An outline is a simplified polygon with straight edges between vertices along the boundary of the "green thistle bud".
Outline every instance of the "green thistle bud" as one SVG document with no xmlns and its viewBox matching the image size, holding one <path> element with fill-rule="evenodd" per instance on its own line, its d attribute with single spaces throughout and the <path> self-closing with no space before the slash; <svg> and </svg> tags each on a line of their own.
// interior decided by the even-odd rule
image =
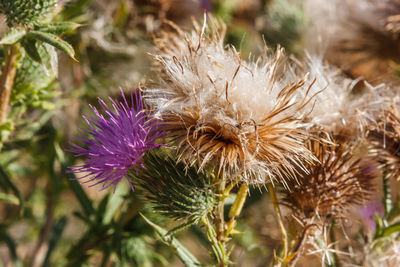
<svg viewBox="0 0 400 267">
<path fill-rule="evenodd" d="M 45 18 L 53 9 L 58 2 L 57 0 L 2 0 L 0 3 L 0 12 L 6 15 L 9 26 L 20 25 L 28 25 L 36 22 L 41 19 Z"/>
<path fill-rule="evenodd" d="M 213 191 L 211 185 L 211 179 L 204 173 L 198 173 L 195 167 L 188 167 L 183 163 L 178 163 L 171 157 L 162 153 L 158 154 L 154 153 L 149 153 L 144 160 L 144 164 L 145 168 L 137 175 L 134 170 L 130 174 L 134 177 L 146 194 L 146 198 L 152 203 L 155 210 L 160 213 L 174 219 L 181 220 L 185 220 L 185 223 L 170 231 L 171 232 L 176 231 L 197 222 L 211 211 L 215 205 L 217 196 Z"/>
</svg>

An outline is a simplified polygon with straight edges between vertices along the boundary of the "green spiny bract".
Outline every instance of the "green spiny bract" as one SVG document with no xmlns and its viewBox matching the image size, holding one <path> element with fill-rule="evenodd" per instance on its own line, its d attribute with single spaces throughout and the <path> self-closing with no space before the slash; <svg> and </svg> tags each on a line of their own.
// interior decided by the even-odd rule
<svg viewBox="0 0 400 267">
<path fill-rule="evenodd" d="M 34 23 L 42 19 L 52 11 L 54 7 L 59 1 L 55 0 L 0 0 L 0 12 L 6 15 L 9 26 L 22 25 L 29 25 Z"/>
<path fill-rule="evenodd" d="M 129 174 L 134 177 L 146 194 L 146 198 L 152 203 L 155 210 L 159 213 L 178 220 L 185 220 L 187 223 L 181 226 L 187 226 L 197 222 L 211 211 L 215 205 L 217 196 L 212 190 L 210 178 L 203 172 L 199 173 L 195 167 L 188 167 L 182 162 L 177 163 L 172 157 L 163 153 L 148 153 L 144 160 L 144 168 L 137 175 L 134 170 Z"/>
</svg>

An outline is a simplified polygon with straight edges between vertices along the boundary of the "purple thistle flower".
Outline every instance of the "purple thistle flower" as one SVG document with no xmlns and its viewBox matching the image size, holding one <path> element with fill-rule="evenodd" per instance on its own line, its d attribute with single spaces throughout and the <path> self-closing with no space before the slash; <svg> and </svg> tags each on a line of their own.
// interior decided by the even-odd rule
<svg viewBox="0 0 400 267">
<path fill-rule="evenodd" d="M 102 190 L 111 186 L 116 186 L 127 174 L 128 170 L 133 169 L 137 169 L 138 164 L 143 165 L 141 160 L 147 150 L 153 149 L 161 145 L 154 142 L 160 137 L 161 133 L 157 131 L 157 121 L 153 119 L 149 119 L 149 115 L 145 113 L 141 94 L 139 90 L 135 91 L 135 101 L 131 91 L 131 103 L 129 104 L 122 90 L 120 90 L 124 101 L 118 102 L 109 98 L 112 104 L 113 110 L 100 98 L 98 100 L 103 111 L 104 115 L 99 112 L 96 108 L 90 105 L 96 116 L 83 116 L 89 126 L 88 129 L 80 129 L 80 137 L 76 136 L 73 140 L 82 143 L 82 145 L 71 143 L 72 148 L 68 150 L 76 155 L 74 156 L 87 156 L 84 165 L 70 167 L 70 172 L 75 173 L 86 173 L 86 175 L 79 179 L 91 177 L 86 181 L 81 184 L 91 183 L 90 187 L 103 183 Z M 129 178 L 127 179 L 133 191 L 133 186 Z"/>
</svg>

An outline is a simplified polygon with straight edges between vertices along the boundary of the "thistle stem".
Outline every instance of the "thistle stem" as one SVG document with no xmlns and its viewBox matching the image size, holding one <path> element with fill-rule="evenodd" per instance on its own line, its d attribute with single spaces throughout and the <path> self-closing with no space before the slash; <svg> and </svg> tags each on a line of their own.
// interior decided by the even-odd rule
<svg viewBox="0 0 400 267">
<path fill-rule="evenodd" d="M 219 261 L 222 259 L 223 259 L 223 251 L 221 251 L 219 246 L 218 241 L 216 238 L 216 233 L 214 229 L 210 223 L 207 216 L 206 216 L 202 218 L 203 225 L 204 224 L 206 227 L 207 231 L 207 235 L 209 239 L 209 240 L 212 244 L 212 248 L 215 255 Z"/>
<path fill-rule="evenodd" d="M 7 117 L 8 113 L 8 109 L 10 98 L 11 93 L 14 83 L 14 79 L 16 74 L 16 70 L 17 56 L 18 49 L 17 45 L 12 45 L 8 47 L 6 54 L 5 64 L 3 67 L 0 79 L 0 125 L 3 124 Z"/>
<path fill-rule="evenodd" d="M 281 255 L 281 258 L 285 260 L 288 255 L 288 250 L 289 246 L 288 241 L 288 237 L 286 229 L 284 225 L 282 216 L 279 205 L 278 203 L 276 194 L 275 189 L 272 183 L 268 183 L 267 186 L 271 199 L 279 226 L 281 233 L 283 245 L 283 255 Z"/>
<path fill-rule="evenodd" d="M 391 191 L 389 178 L 385 175 L 386 173 L 383 176 L 383 188 L 384 194 L 383 198 L 384 206 L 384 213 L 385 211 L 384 222 L 386 228 L 388 225 L 387 218 L 393 207 L 392 201 L 391 197 L 392 197 Z"/>
<path fill-rule="evenodd" d="M 218 193 L 221 197 L 218 204 L 216 208 L 215 216 L 215 220 L 214 220 L 216 228 L 216 236 L 218 243 L 218 244 L 222 251 L 222 255 L 217 255 L 220 256 L 219 261 L 220 267 L 225 267 L 227 262 L 226 255 L 226 244 L 225 231 L 226 225 L 225 227 L 224 210 L 225 201 L 226 197 L 225 186 L 226 183 L 224 174 L 222 172 L 222 175 L 218 175 Z"/>
</svg>

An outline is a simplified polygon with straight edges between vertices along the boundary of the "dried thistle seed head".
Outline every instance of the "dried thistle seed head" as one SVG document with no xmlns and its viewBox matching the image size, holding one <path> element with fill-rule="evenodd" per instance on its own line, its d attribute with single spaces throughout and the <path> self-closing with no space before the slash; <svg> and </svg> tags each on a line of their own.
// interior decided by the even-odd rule
<svg viewBox="0 0 400 267">
<path fill-rule="evenodd" d="M 341 134 L 346 131 L 351 136 L 357 137 L 364 134 L 366 126 L 374 122 L 374 114 L 380 112 L 384 106 L 385 98 L 380 96 L 380 92 L 382 88 L 386 88 L 384 85 L 374 86 L 362 81 L 350 79 L 343 76 L 340 70 L 324 63 L 322 57 L 313 55 L 309 55 L 304 59 L 305 64 L 298 65 L 302 72 L 308 72 L 309 74 L 306 84 L 310 89 L 310 94 L 315 96 L 313 100 L 313 104 L 310 108 L 310 112 L 307 114 L 306 119 L 311 125 L 314 128 L 322 129 L 334 135 Z"/>
<path fill-rule="evenodd" d="M 246 183 L 263 183 L 271 177 L 285 178 L 292 175 L 302 162 L 312 162 L 313 156 L 303 144 L 309 137 L 307 132 L 301 129 L 304 125 L 302 121 L 306 112 L 305 108 L 309 103 L 310 97 L 305 86 L 305 79 L 295 79 L 291 73 L 285 71 L 288 66 L 283 50 L 279 48 L 273 56 L 265 55 L 256 62 L 247 62 L 241 59 L 241 55 L 233 47 L 224 48 L 224 25 L 219 24 L 211 17 L 211 22 L 201 28 L 197 26 L 191 34 L 185 33 L 175 26 L 176 33 L 165 33 L 157 42 L 159 54 L 155 56 L 160 68 L 161 80 L 157 86 L 146 90 L 148 100 L 156 106 L 163 121 L 164 130 L 179 148 L 181 158 L 190 164 L 197 162 L 201 169 L 209 165 L 217 166 L 221 170 L 229 170 L 243 177 Z M 304 95 L 296 92 L 300 90 L 305 90 Z"/>
<path fill-rule="evenodd" d="M 400 1 L 398 0 L 382 0 L 384 1 L 376 2 L 374 3 L 378 13 L 381 15 L 382 19 L 381 23 L 382 23 L 387 31 L 392 33 L 392 39 L 397 39 L 398 40 L 400 36 Z"/>
<path fill-rule="evenodd" d="M 144 167 L 139 174 L 134 171 L 130 171 L 130 175 L 134 178 L 144 190 L 146 194 L 146 198 L 152 203 L 155 210 L 160 213 L 169 217 L 179 220 L 196 223 L 211 211 L 217 202 L 216 200 L 217 196 L 213 191 L 209 177 L 203 172 L 198 173 L 197 168 L 191 167 L 187 168 L 185 164 L 176 162 L 173 158 L 165 153 L 158 151 L 146 155 L 143 161 Z"/>
<path fill-rule="evenodd" d="M 307 0 L 308 12 L 306 12 L 311 19 L 313 26 L 309 27 L 306 41 L 308 49 L 312 51 L 324 51 L 326 59 L 331 63 L 340 67 L 347 74 L 354 78 L 363 77 L 368 81 L 375 84 L 388 81 L 392 83 L 398 81 L 396 72 L 393 67 L 395 63 L 400 64 L 400 40 L 388 27 L 387 21 L 396 9 L 399 10 L 398 5 L 391 0 L 383 0 L 379 1 L 371 0 L 360 0 L 356 1 L 348 0 L 333 0 L 328 2 L 321 0 Z M 391 19 L 396 18 L 395 14 Z"/>
<path fill-rule="evenodd" d="M 360 152 L 350 143 L 340 142 L 340 145 L 331 145 L 310 141 L 309 147 L 320 162 L 306 167 L 309 173 L 299 170 L 297 178 L 292 180 L 287 181 L 286 188 L 282 193 L 284 194 L 283 203 L 305 218 L 313 218 L 314 216 L 327 217 L 342 217 L 352 205 L 361 205 L 372 195 L 374 188 L 374 179 L 380 175 L 377 166 L 371 159 L 364 157 L 365 153 Z"/>
<path fill-rule="evenodd" d="M 400 180 L 400 106 L 400 98 L 396 97 L 393 101 L 393 104 L 388 107 L 378 119 L 378 123 L 372 127 L 368 135 L 373 147 L 373 153 L 379 160 L 382 169 L 387 175 Z"/>
<path fill-rule="evenodd" d="M 28 25 L 36 22 L 39 20 L 43 19 L 50 13 L 60 0 L 2 0 L 0 3 L 0 12 L 6 14 L 8 25 Z"/>
</svg>

